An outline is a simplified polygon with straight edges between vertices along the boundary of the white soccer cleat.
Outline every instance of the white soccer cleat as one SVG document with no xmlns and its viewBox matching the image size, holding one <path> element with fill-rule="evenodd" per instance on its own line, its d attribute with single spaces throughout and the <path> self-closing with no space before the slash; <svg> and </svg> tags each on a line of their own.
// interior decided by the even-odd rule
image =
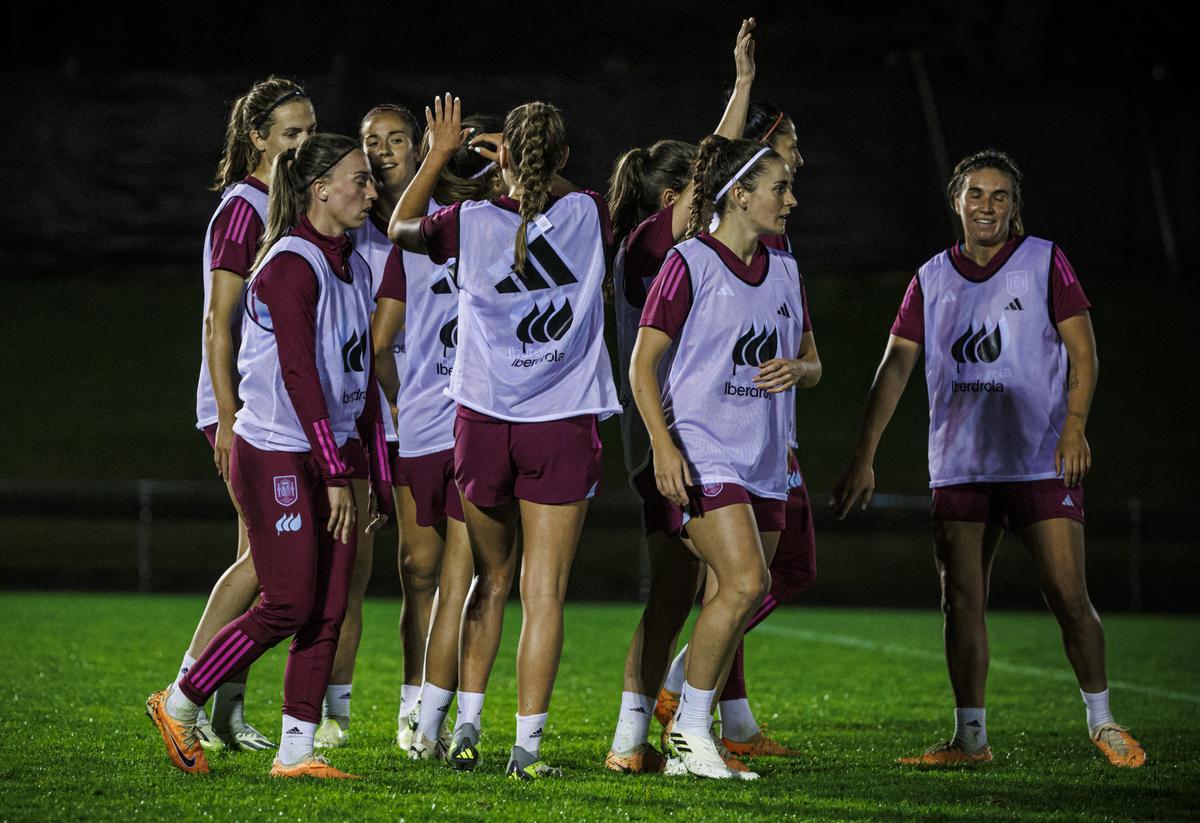
<svg viewBox="0 0 1200 823">
<path fill-rule="evenodd" d="M 691 774 L 696 776 L 717 779 L 732 779 L 755 780 L 760 776 L 753 771 L 737 772 L 729 768 L 717 748 L 711 734 L 705 733 L 698 735 L 672 728 L 667 737 L 669 760 L 665 770 L 667 775 Z"/>
<path fill-rule="evenodd" d="M 413 760 L 422 760 L 441 759 L 445 758 L 447 749 L 443 746 L 439 740 L 431 740 L 419 732 L 414 732 L 411 744 L 408 749 L 409 758 Z"/>
<path fill-rule="evenodd" d="M 396 744 L 401 750 L 407 752 L 411 745 L 418 725 L 420 705 L 420 701 L 418 701 L 412 710 L 404 715 L 402 720 L 398 724 L 397 734 L 395 738 Z"/>
<path fill-rule="evenodd" d="M 321 722 L 314 735 L 314 748 L 338 748 L 346 745 L 349 740 L 349 728 L 343 729 L 335 717 L 325 717 Z"/>
</svg>

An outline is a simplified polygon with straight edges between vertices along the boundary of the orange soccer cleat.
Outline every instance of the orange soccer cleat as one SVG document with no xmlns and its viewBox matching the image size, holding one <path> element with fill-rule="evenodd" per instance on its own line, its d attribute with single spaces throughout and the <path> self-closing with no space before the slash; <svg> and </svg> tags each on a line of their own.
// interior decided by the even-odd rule
<svg viewBox="0 0 1200 823">
<path fill-rule="evenodd" d="M 766 756 L 789 757 L 803 756 L 801 752 L 790 749 L 768 736 L 764 724 L 756 734 L 746 741 L 736 741 L 722 737 L 721 742 L 730 753 L 737 756 L 750 758 Z"/>
<path fill-rule="evenodd" d="M 676 692 L 670 692 L 664 688 L 661 689 L 656 702 L 654 710 L 654 716 L 659 721 L 662 726 L 666 727 L 670 722 L 678 708 L 680 699 L 680 693 Z"/>
<path fill-rule="evenodd" d="M 979 765 L 990 763 L 993 758 L 990 748 L 986 745 L 976 753 L 969 753 L 952 741 L 947 741 L 930 747 L 922 754 L 917 756 L 897 758 L 897 762 L 903 765 L 908 765 L 934 767 L 954 767 Z"/>
<path fill-rule="evenodd" d="M 343 772 L 329 764 L 325 758 L 318 756 L 310 755 L 294 764 L 285 765 L 277 757 L 274 761 L 270 773 L 270 777 L 287 778 L 343 779 L 358 780 L 360 776 Z"/>
<path fill-rule="evenodd" d="M 624 755 L 610 749 L 604 762 L 605 767 L 613 771 L 630 774 L 647 773 L 659 773 L 665 769 L 666 761 L 662 754 L 649 743 L 642 743 L 631 752 Z"/>
<path fill-rule="evenodd" d="M 1140 743 L 1132 737 L 1125 728 L 1113 722 L 1107 722 L 1090 731 L 1093 744 L 1104 753 L 1110 763 L 1117 767 L 1134 768 L 1141 767 L 1146 761 L 1147 755 Z"/>
<path fill-rule="evenodd" d="M 166 701 L 172 687 L 168 687 L 149 696 L 146 702 L 147 714 L 160 732 L 172 763 L 182 771 L 192 774 L 208 774 L 209 769 L 203 748 L 202 748 L 195 723 L 187 723 L 176 719 L 167 712 Z"/>
</svg>

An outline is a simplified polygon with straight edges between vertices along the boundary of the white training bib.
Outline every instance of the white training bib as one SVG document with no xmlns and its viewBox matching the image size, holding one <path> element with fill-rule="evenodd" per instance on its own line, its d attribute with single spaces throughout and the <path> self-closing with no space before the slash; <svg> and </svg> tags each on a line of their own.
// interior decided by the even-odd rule
<svg viewBox="0 0 1200 823">
<path fill-rule="evenodd" d="M 239 182 L 230 186 L 222 193 L 221 200 L 206 229 L 203 251 L 203 282 L 204 298 L 202 318 L 206 318 L 210 307 L 212 284 L 212 228 L 218 218 L 237 196 L 243 199 L 251 206 L 264 226 L 267 220 L 268 194 L 245 182 Z M 202 359 L 197 388 L 196 412 L 198 429 L 203 429 L 219 419 L 207 359 L 207 351 L 204 342 L 204 320 L 202 319 L 201 345 Z M 239 300 L 231 319 L 231 332 L 234 352 L 238 350 L 242 323 L 243 301 Z"/>
<path fill-rule="evenodd" d="M 461 405 L 496 418 L 518 422 L 553 420 L 592 413 L 604 418 L 620 411 L 604 336 L 602 284 L 606 268 L 602 228 L 596 204 L 588 194 L 572 193 L 556 201 L 528 227 L 528 255 L 524 273 L 513 271 L 514 243 L 520 216 L 488 202 L 467 201 L 459 208 L 459 259 L 458 354 L 447 394 Z"/>
<path fill-rule="evenodd" d="M 243 404 L 233 430 L 256 448 L 272 451 L 307 452 L 311 447 L 284 386 L 269 305 L 256 298 L 253 281 L 279 253 L 292 252 L 307 260 L 317 279 L 318 295 L 316 319 L 316 364 L 329 416 L 329 425 L 338 446 L 356 435 L 356 422 L 364 407 L 372 354 L 370 319 L 372 303 L 370 273 L 362 256 L 350 255 L 351 283 L 341 279 L 333 272 L 321 250 L 310 241 L 294 236 L 286 236 L 275 243 L 247 287 L 241 351 L 238 360 L 241 382 L 239 391 Z"/>
</svg>

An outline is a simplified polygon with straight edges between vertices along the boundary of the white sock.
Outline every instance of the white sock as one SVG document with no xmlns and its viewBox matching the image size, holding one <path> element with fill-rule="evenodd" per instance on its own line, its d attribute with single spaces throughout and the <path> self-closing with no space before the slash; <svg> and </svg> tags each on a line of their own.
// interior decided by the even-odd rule
<svg viewBox="0 0 1200 823">
<path fill-rule="evenodd" d="M 196 658 L 192 657 L 189 653 L 185 652 L 174 683 L 177 685 L 184 677 L 190 669 L 196 663 Z"/>
<path fill-rule="evenodd" d="M 731 700 L 724 700 L 719 702 L 719 707 L 722 736 L 733 741 L 742 742 L 752 739 L 759 731 L 759 727 L 752 712 L 747 698 Z"/>
<path fill-rule="evenodd" d="M 166 707 L 167 713 L 176 720 L 181 722 L 192 723 L 196 722 L 201 708 L 184 695 L 181 689 L 173 687 L 167 696 Z"/>
<path fill-rule="evenodd" d="M 1109 703 L 1109 689 L 1096 693 L 1086 693 L 1081 688 L 1080 692 L 1086 707 L 1087 724 L 1090 731 L 1105 723 L 1114 722 Z"/>
<path fill-rule="evenodd" d="M 223 733 L 232 729 L 234 725 L 240 725 L 244 723 L 244 705 L 245 683 L 228 682 L 221 685 L 213 695 L 212 714 L 212 724 L 216 730 Z"/>
<path fill-rule="evenodd" d="M 674 728 L 679 730 L 698 735 L 706 735 L 710 733 L 711 725 L 711 706 L 716 693 L 716 689 L 701 690 L 694 687 L 689 683 L 685 681 L 682 688 L 679 708 L 675 720 Z"/>
<path fill-rule="evenodd" d="M 398 717 L 398 722 L 402 727 L 407 721 L 407 715 L 414 709 L 421 698 L 422 692 L 422 687 L 420 684 L 414 685 L 402 684 L 400 694 L 400 705 Z"/>
<path fill-rule="evenodd" d="M 619 753 L 629 753 L 646 741 L 656 698 L 631 692 L 623 691 L 621 699 L 621 704 L 617 724 L 612 743 L 612 750 Z"/>
<path fill-rule="evenodd" d="M 317 724 L 300 720 L 285 714 L 282 718 L 282 730 L 278 754 L 279 760 L 285 765 L 293 765 L 313 753 L 313 742 Z"/>
<path fill-rule="evenodd" d="M 544 727 L 549 713 L 528 716 L 516 715 L 516 738 L 515 745 L 524 749 L 536 758 L 539 756 Z"/>
<path fill-rule="evenodd" d="M 667 674 L 663 688 L 670 692 L 677 694 L 681 692 L 685 681 L 685 663 L 688 646 L 686 644 L 680 651 L 673 661 Z"/>
<path fill-rule="evenodd" d="M 430 740 L 437 740 L 439 735 L 442 724 L 447 714 L 454 696 L 454 692 L 436 686 L 430 683 L 426 683 L 421 698 L 421 704 L 417 730 L 421 734 Z"/>
<path fill-rule="evenodd" d="M 343 730 L 349 725 L 352 684 L 331 684 L 327 686 L 323 703 L 323 716 L 335 718 Z"/>
<path fill-rule="evenodd" d="M 485 694 L 471 692 L 457 691 L 457 709 L 455 727 L 455 732 L 463 725 L 468 723 L 474 726 L 476 730 L 480 730 L 481 716 Z"/>
<path fill-rule="evenodd" d="M 959 744 L 965 752 L 972 754 L 976 753 L 987 745 L 986 723 L 985 716 L 986 712 L 985 708 L 955 708 L 955 731 L 953 742 Z"/>
</svg>

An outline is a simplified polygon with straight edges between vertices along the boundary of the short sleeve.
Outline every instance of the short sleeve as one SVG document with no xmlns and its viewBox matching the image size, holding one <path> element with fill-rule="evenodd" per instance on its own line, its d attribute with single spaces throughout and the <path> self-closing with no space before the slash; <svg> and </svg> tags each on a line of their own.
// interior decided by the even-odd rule
<svg viewBox="0 0 1200 823">
<path fill-rule="evenodd" d="M 403 262 L 403 254 L 400 248 L 393 247 L 387 257 L 378 290 L 374 297 L 376 301 L 382 298 L 387 298 L 406 303 L 406 274 Z"/>
<path fill-rule="evenodd" d="M 445 264 L 448 259 L 459 257 L 459 222 L 461 203 L 454 203 L 422 218 L 420 225 L 420 232 L 425 244 L 428 256 L 436 264 Z"/>
<path fill-rule="evenodd" d="M 693 298 L 690 274 L 686 262 L 680 254 L 674 253 L 668 256 L 648 293 L 641 317 L 640 325 L 659 329 L 673 339 L 677 338 L 689 314 Z"/>
<path fill-rule="evenodd" d="M 890 331 L 891 334 L 924 345 L 924 298 L 918 275 L 914 275 L 910 282 Z"/>
<path fill-rule="evenodd" d="M 1051 317 L 1055 325 L 1088 309 L 1092 305 L 1084 292 L 1075 272 L 1063 251 L 1055 244 L 1053 251 L 1050 275 Z"/>
<path fill-rule="evenodd" d="M 598 213 L 605 249 L 611 249 L 614 243 L 614 236 L 609 209 L 606 201 L 603 196 L 594 191 L 584 189 L 581 193 L 585 194 L 593 200 L 597 207 Z"/>
<path fill-rule="evenodd" d="M 813 328 L 806 287 L 802 276 L 800 282 L 803 318 L 803 331 L 806 333 L 811 333 L 815 330 Z"/>
<path fill-rule="evenodd" d="M 248 277 L 254 264 L 263 230 L 263 224 L 253 206 L 243 197 L 230 197 L 212 224 L 210 236 L 210 270 L 222 269 L 230 271 L 244 278 Z"/>
</svg>

